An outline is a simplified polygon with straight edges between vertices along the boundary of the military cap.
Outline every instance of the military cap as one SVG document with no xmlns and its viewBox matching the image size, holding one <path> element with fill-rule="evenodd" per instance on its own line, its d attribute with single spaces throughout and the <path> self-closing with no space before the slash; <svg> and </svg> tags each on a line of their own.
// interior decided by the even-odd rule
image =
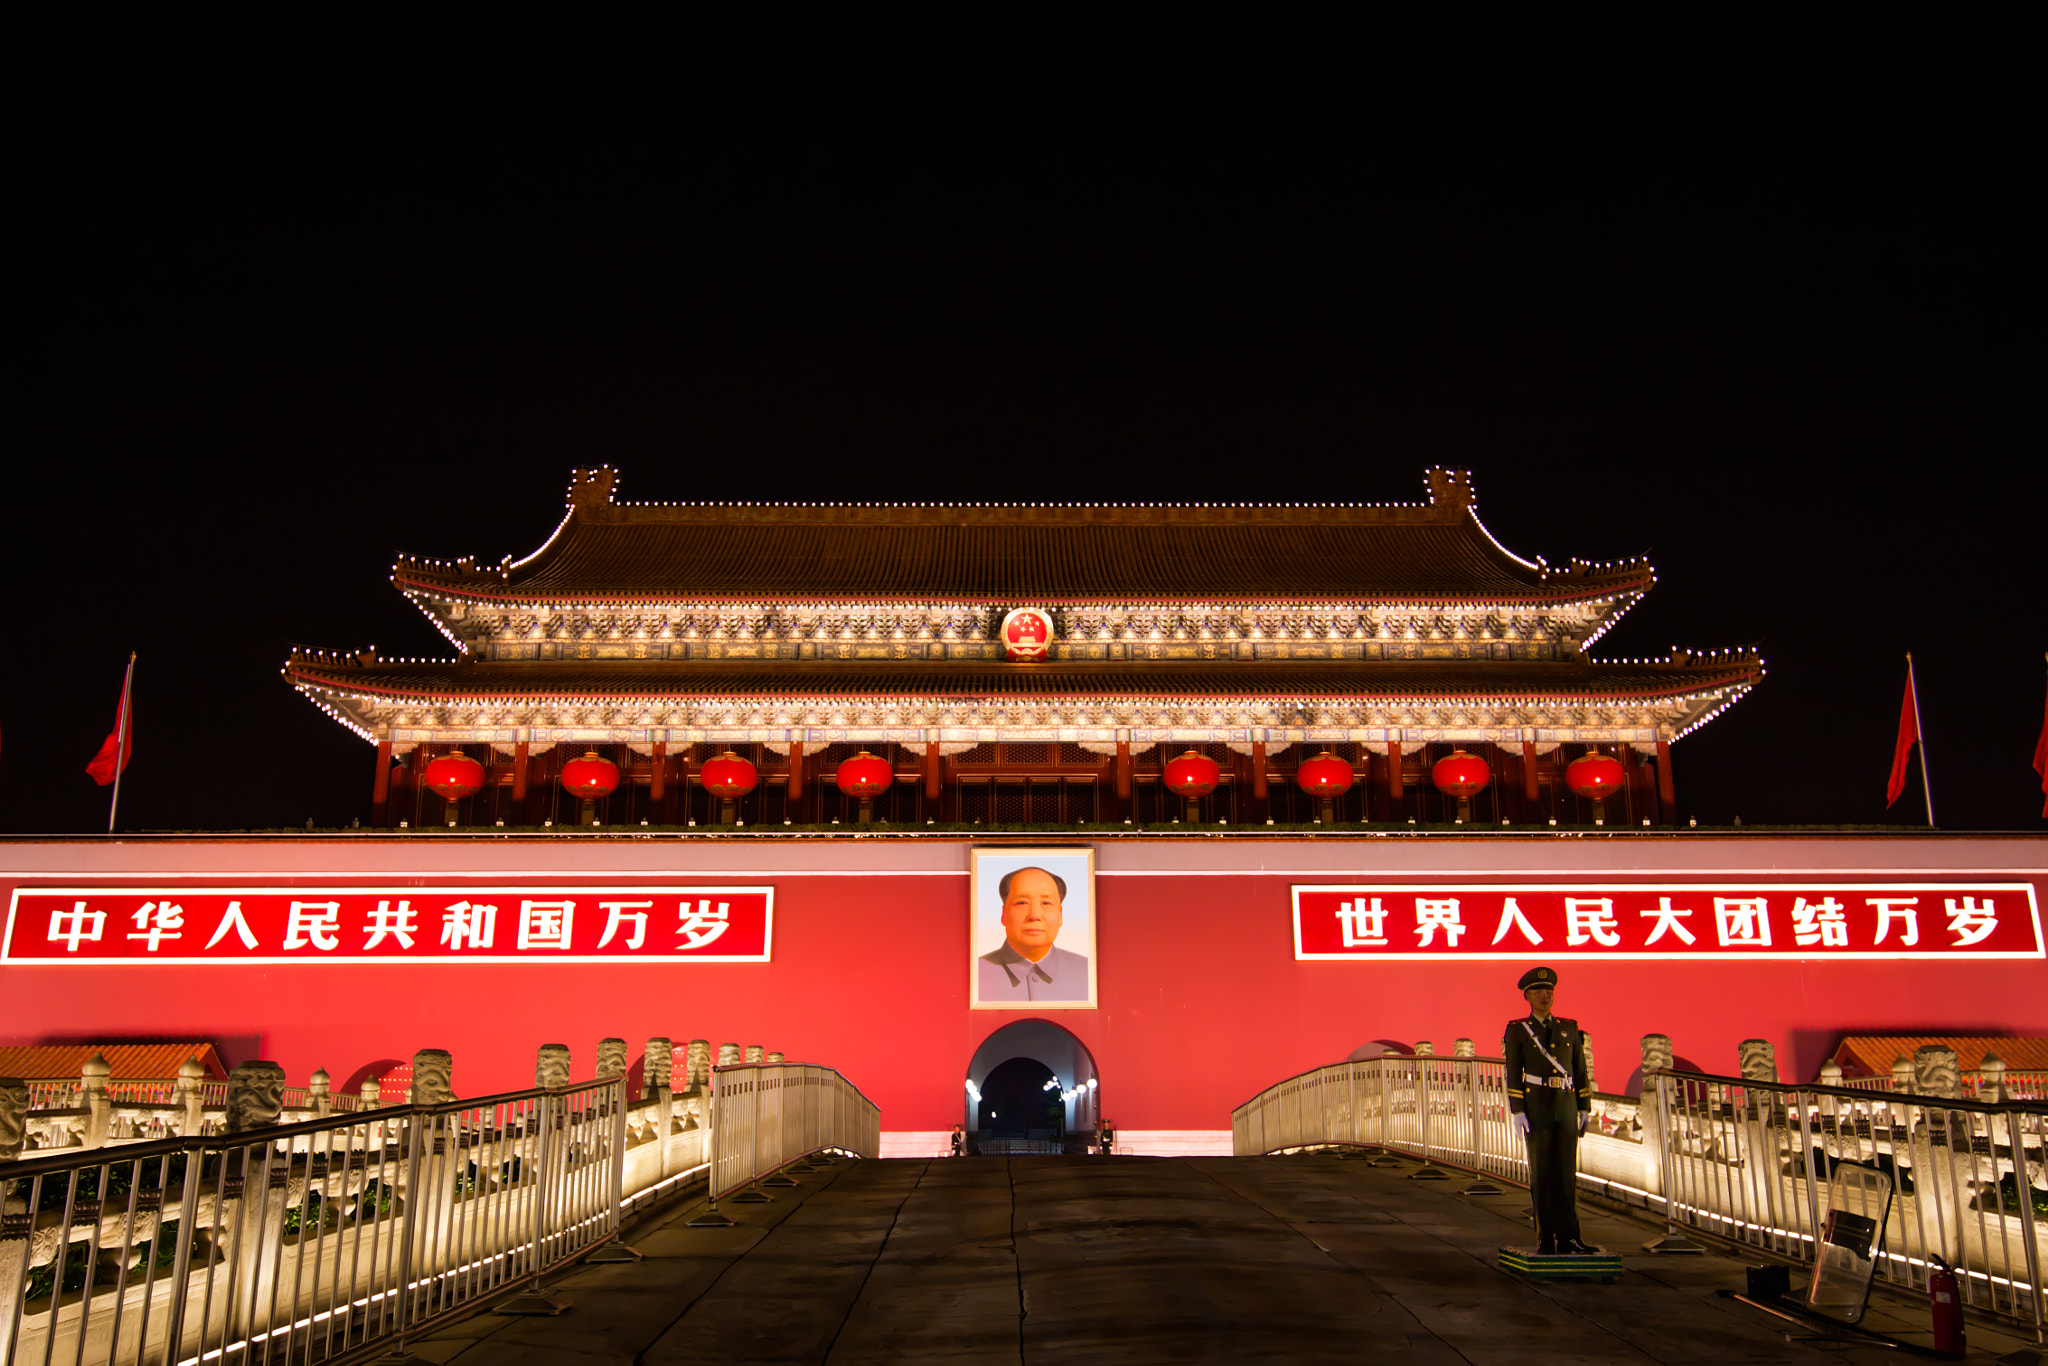
<svg viewBox="0 0 2048 1366">
<path fill-rule="evenodd" d="M 1525 993 L 1532 988 L 1539 987 L 1555 988 L 1558 981 L 1557 973 L 1551 967 L 1539 966 L 1531 969 L 1520 978 L 1517 984 L 1518 990 Z"/>
</svg>

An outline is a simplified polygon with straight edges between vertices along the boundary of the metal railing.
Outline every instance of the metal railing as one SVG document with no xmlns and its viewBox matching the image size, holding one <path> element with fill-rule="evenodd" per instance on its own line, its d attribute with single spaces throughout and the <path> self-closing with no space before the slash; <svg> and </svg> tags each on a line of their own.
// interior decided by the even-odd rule
<svg viewBox="0 0 2048 1366">
<path fill-rule="evenodd" d="M 1527 1150 L 1509 1123 L 1502 1061 L 1497 1059 L 1391 1055 L 1382 1058 L 1335 1064 L 1280 1082 L 1233 1111 L 1233 1150 L 1240 1155 L 1331 1145 L 1381 1147 L 1526 1186 L 1528 1178 Z"/>
<path fill-rule="evenodd" d="M 879 1109 L 839 1073 L 827 1067 L 790 1063 L 739 1063 L 713 1068 L 711 1196 L 717 1200 L 811 1153 L 830 1150 L 873 1159 L 879 1155 Z"/>
<path fill-rule="evenodd" d="M 628 1136 L 623 1079 L 613 1076 L 582 1084 L 431 1105 L 372 1110 L 234 1134 L 55 1152 L 0 1167 L 0 1363 L 108 1363 L 173 1366 L 239 1354 L 243 1361 L 335 1361 L 402 1345 L 407 1337 L 481 1298 L 537 1278 L 616 1235 Z"/>
<path fill-rule="evenodd" d="M 2048 1191 L 2037 1185 L 2048 1143 L 2048 1106 L 2020 1101 L 2003 1104 L 1839 1087 L 1799 1086 L 1674 1071 L 1653 1074 L 1654 1097 L 1646 1091 L 1644 1123 L 1656 1129 L 1662 1201 L 1671 1224 L 1810 1264 L 1826 1219 L 1829 1176 L 1838 1162 L 1849 1161 L 1879 1167 L 1891 1176 L 1896 1193 L 1880 1240 L 1876 1274 L 1898 1285 L 1924 1288 L 1935 1257 L 1955 1268 L 1964 1303 L 2030 1325 L 2039 1336 L 2048 1317 L 2041 1270 L 2048 1261 Z"/>
<path fill-rule="evenodd" d="M 2012 1101 L 2000 1104 L 1844 1087 L 1796 1086 L 1676 1071 L 1652 1072 L 1640 1105 L 1641 1143 L 1604 1139 L 1604 1155 L 1626 1154 L 1631 1183 L 1589 1168 L 1588 1139 L 1581 1143 L 1581 1189 L 1639 1198 L 1674 1226 L 1809 1264 L 1826 1217 L 1826 1186 L 1835 1162 L 1858 1161 L 1889 1170 L 1898 1190 L 1883 1237 L 1878 1273 L 1896 1284 L 1923 1288 L 1934 1256 L 1955 1267 L 1966 1303 L 2043 1332 L 2048 1310 L 2043 1274 L 2048 1256 L 2048 1104 Z M 1500 1059 L 1392 1056 L 1327 1066 L 1275 1084 L 1232 1111 L 1234 1153 L 1248 1155 L 1330 1146 L 1376 1146 L 1524 1186 L 1528 1185 L 1525 1142 L 1510 1129 Z"/>
</svg>

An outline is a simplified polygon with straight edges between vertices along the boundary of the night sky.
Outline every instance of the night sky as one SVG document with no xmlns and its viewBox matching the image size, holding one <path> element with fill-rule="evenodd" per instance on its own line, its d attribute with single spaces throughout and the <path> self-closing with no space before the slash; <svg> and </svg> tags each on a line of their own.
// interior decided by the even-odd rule
<svg viewBox="0 0 2048 1366">
<path fill-rule="evenodd" d="M 1509 549 L 1558 561 L 1650 554 L 1661 583 L 1595 650 L 1608 658 L 1757 644 L 1770 668 L 1756 692 L 1674 751 L 1680 815 L 1711 824 L 1923 822 L 1917 785 L 1887 814 L 1883 796 L 1909 648 L 1918 662 L 1937 817 L 1949 829 L 2042 830 L 2040 782 L 2030 766 L 2044 698 L 2041 223 L 2020 105 L 1931 108 L 1903 93 L 1781 124 L 1705 108 L 1681 123 L 1614 108 L 1568 128 L 1502 111 L 1456 126 L 1376 117 L 1345 101 L 1283 109 L 1183 90 L 1140 119 L 982 118 L 912 102 L 884 117 L 822 107 L 779 124 L 688 105 L 581 129 L 478 109 L 402 120 L 353 109 L 88 100 L 46 131 L 16 173 L 19 412 L 8 509 L 9 665 L 0 679 L 0 832 L 103 830 L 107 796 L 82 770 L 111 726 L 126 653 L 138 650 L 137 755 L 123 786 L 124 829 L 338 826 L 368 812 L 372 751 L 288 688 L 277 672 L 291 644 L 442 656 L 452 649 L 386 580 L 396 554 L 523 556 L 555 526 L 572 466 L 610 462 L 626 500 L 1420 501 L 1431 464 L 1474 469 L 1480 516 Z"/>
</svg>

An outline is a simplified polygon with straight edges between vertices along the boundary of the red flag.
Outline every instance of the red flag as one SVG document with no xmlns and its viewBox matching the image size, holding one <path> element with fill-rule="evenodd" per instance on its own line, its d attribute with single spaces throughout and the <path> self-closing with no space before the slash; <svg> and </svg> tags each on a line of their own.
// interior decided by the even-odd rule
<svg viewBox="0 0 2048 1366">
<path fill-rule="evenodd" d="M 131 659 L 117 712 L 116 727 L 106 738 L 95 757 L 85 769 L 98 785 L 106 786 L 116 781 L 115 753 L 118 745 L 120 754 L 119 769 L 124 772 L 132 758 L 134 728 L 130 695 L 134 663 Z"/>
<path fill-rule="evenodd" d="M 2034 756 L 2033 765 L 2041 775 L 2044 795 L 2043 817 L 2048 819 L 2048 704 L 2044 704 L 2044 722 Z"/>
<path fill-rule="evenodd" d="M 1920 737 L 1913 675 L 1909 655 L 1909 671 L 1887 790 L 1887 807 L 1895 803 L 1905 788 L 1907 768 L 1911 750 Z"/>
</svg>

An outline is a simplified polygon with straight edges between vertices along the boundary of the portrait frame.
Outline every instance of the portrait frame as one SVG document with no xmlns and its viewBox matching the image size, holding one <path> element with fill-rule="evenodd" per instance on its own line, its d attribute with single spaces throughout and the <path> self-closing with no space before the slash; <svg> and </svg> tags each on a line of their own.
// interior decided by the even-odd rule
<svg viewBox="0 0 2048 1366">
<path fill-rule="evenodd" d="M 1089 846 L 977 846 L 970 849 L 970 890 L 968 912 L 968 984 L 970 1009 L 1024 1011 L 1098 1009 L 1097 903 L 1094 848 Z M 1041 988 L 1047 993 L 1032 999 L 1033 986 L 1025 985 L 1018 996 L 1009 995 L 1019 974 L 985 962 L 984 957 L 1007 947 L 1000 885 L 1005 876 L 1035 867 L 1062 879 L 1067 887 L 1061 899 L 1062 922 L 1052 946 L 1067 955 L 1081 955 L 1086 961 L 1078 966 L 1063 957 L 1061 974 L 1077 982 L 1085 974 L 1085 991 L 1069 997 L 1059 979 Z"/>
</svg>

